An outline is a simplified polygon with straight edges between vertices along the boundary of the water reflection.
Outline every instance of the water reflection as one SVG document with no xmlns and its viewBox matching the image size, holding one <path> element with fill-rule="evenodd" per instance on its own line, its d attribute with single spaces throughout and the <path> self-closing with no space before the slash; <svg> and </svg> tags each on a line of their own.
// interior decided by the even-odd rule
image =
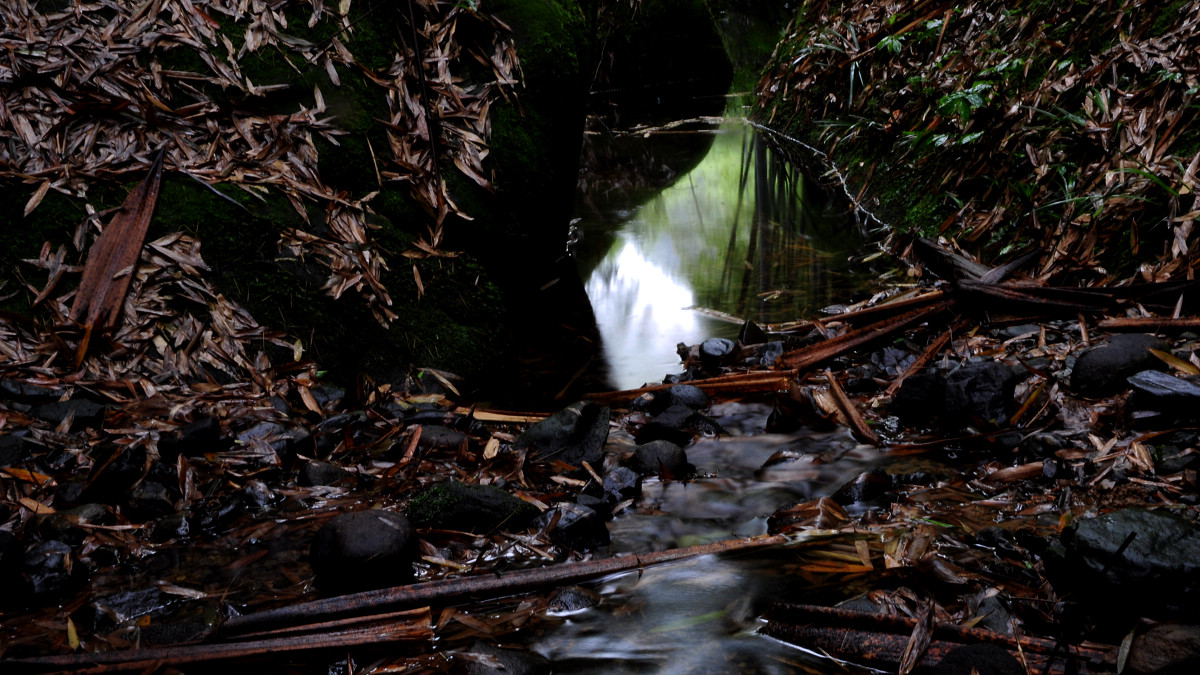
<svg viewBox="0 0 1200 675">
<path fill-rule="evenodd" d="M 846 298 L 853 289 L 862 287 L 864 274 L 851 268 L 848 256 L 863 243 L 860 231 L 845 212 L 833 209 L 793 165 L 746 124 L 737 119 L 721 125 L 703 161 L 631 210 L 621 195 L 612 196 L 608 206 L 591 194 L 581 224 L 587 245 L 605 247 L 581 259 L 597 261 L 590 270 L 581 268 L 604 343 L 614 387 L 633 388 L 679 370 L 674 346 L 681 341 L 692 345 L 709 337 L 736 335 L 738 324 L 710 318 L 725 315 L 773 324 L 811 315 L 821 307 Z M 711 142 L 703 130 L 693 133 L 698 143 Z"/>
</svg>

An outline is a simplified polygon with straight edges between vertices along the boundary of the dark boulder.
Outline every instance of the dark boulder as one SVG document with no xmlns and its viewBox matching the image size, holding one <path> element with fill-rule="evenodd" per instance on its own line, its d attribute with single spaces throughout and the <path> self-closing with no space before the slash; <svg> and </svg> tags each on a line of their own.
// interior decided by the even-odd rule
<svg viewBox="0 0 1200 675">
<path fill-rule="evenodd" d="M 414 528 L 406 516 L 379 509 L 339 514 L 320 528 L 315 536 L 310 549 L 310 562 L 317 577 L 317 584 L 329 591 L 358 591 L 385 587 L 407 582 L 413 575 L 412 565 L 417 555 L 417 540 Z"/>
<path fill-rule="evenodd" d="M 516 440 L 515 450 L 528 449 L 530 458 L 537 460 L 558 460 L 577 467 L 586 461 L 593 467 L 599 467 L 603 461 L 603 448 L 608 436 L 611 413 L 609 408 L 588 402 L 578 402 L 531 426 Z"/>
<path fill-rule="evenodd" d="M 1012 411 L 1014 390 L 1019 377 L 1012 368 L 1002 363 L 986 362 L 965 365 L 947 374 L 934 370 L 927 370 L 907 378 L 893 399 L 892 409 L 909 424 L 925 424 L 934 421 L 945 430 L 956 430 L 971 424 L 989 427 L 1001 427 L 1007 423 Z"/>
<path fill-rule="evenodd" d="M 949 419 L 964 423 L 982 423 L 987 426 L 1002 426 L 1006 424 L 1013 408 L 1013 398 L 1015 386 L 1019 378 L 1012 368 L 1002 363 L 989 362 L 964 366 L 950 373 L 946 378 L 944 406 L 944 415 Z"/>
<path fill-rule="evenodd" d="M 1137 508 L 1127 508 L 1092 518 L 1080 518 L 1064 531 L 1062 540 L 1066 552 L 1055 583 L 1076 592 L 1076 600 L 1094 599 L 1125 611 L 1160 615 L 1164 613 L 1200 616 L 1197 608 L 1200 601 L 1200 529 L 1195 522 L 1171 513 Z"/>
<path fill-rule="evenodd" d="M 1165 348 L 1163 343 L 1153 335 L 1143 334 L 1116 334 L 1104 343 L 1092 347 L 1082 353 L 1076 360 L 1071 374 L 1070 387 L 1076 395 L 1088 397 L 1101 397 L 1118 393 L 1127 387 L 1126 378 L 1146 369 L 1161 369 L 1164 365 L 1148 350 Z"/>
<path fill-rule="evenodd" d="M 517 531 L 525 528 L 539 513 L 536 507 L 496 486 L 469 484 L 458 481 L 447 481 L 430 486 L 414 497 L 408 506 L 408 515 L 417 526 L 481 533 L 490 533 L 498 530 L 507 531 Z"/>
<path fill-rule="evenodd" d="M 688 463 L 685 451 L 678 445 L 666 440 L 656 440 L 637 447 L 630 461 L 631 468 L 638 473 L 644 475 L 660 475 L 666 478 L 681 479 L 689 476 L 694 472 L 694 467 Z"/>
</svg>

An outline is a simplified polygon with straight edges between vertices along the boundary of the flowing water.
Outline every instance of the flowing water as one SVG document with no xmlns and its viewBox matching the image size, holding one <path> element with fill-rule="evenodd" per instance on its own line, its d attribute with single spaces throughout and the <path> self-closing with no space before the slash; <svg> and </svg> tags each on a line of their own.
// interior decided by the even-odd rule
<svg viewBox="0 0 1200 675">
<path fill-rule="evenodd" d="M 695 344 L 709 337 L 736 337 L 745 318 L 764 325 L 813 316 L 826 306 L 847 301 L 877 276 L 853 260 L 865 238 L 846 210 L 836 207 L 750 124 L 728 115 L 666 126 L 662 135 L 642 132 L 616 137 L 602 153 L 623 153 L 634 161 L 607 161 L 625 168 L 602 177 L 585 175 L 578 224 L 583 236 L 575 251 L 597 321 L 613 387 L 624 389 L 661 381 L 665 374 L 681 371 L 676 344 Z M 595 607 L 545 617 L 529 646 L 554 660 L 556 673 L 737 673 L 846 672 L 833 662 L 755 633 L 760 615 L 773 600 L 803 601 L 807 597 L 784 552 L 736 557 L 708 557 L 622 575 L 588 586 L 601 599 Z M 690 481 L 647 479 L 641 497 L 610 522 L 611 553 L 656 551 L 766 533 L 768 516 L 787 505 L 824 496 L 887 457 L 873 448 L 859 445 L 846 432 L 766 434 L 769 403 L 732 401 L 715 404 L 710 413 L 728 433 L 692 442 L 685 450 L 699 474 Z"/>
</svg>

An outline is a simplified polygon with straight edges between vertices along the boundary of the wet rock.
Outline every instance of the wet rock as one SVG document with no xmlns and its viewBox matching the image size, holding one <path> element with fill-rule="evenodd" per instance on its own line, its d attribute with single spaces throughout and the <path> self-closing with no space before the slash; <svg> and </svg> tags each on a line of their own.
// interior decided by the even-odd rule
<svg viewBox="0 0 1200 675">
<path fill-rule="evenodd" d="M 417 539 L 413 526 L 405 516 L 380 509 L 367 510 L 339 514 L 320 528 L 315 536 L 310 549 L 310 562 L 317 578 L 317 584 L 327 591 L 357 591 L 396 585 L 410 580 L 413 574 L 412 565 L 417 555 Z"/>
<path fill-rule="evenodd" d="M 463 432 L 443 426 L 420 424 L 421 436 L 418 442 L 418 447 L 423 450 L 436 449 L 454 450 L 467 447 L 470 438 Z"/>
<path fill-rule="evenodd" d="M 613 504 L 604 498 L 585 493 L 581 493 L 576 496 L 575 502 L 579 505 L 595 511 L 598 516 L 605 521 L 611 520 L 613 516 Z"/>
<path fill-rule="evenodd" d="M 148 456 L 145 448 L 141 446 L 123 446 L 107 442 L 96 450 L 94 468 L 83 496 L 84 500 L 110 504 L 114 504 L 122 501 L 130 489 L 143 478 L 148 470 Z"/>
<path fill-rule="evenodd" d="M 222 441 L 219 422 L 215 417 L 203 416 L 172 431 L 161 434 L 158 443 L 159 456 L 168 462 L 175 462 L 179 454 L 189 458 L 227 450 L 229 443 Z"/>
<path fill-rule="evenodd" d="M 701 343 L 699 350 L 700 361 L 703 368 L 710 371 L 718 370 L 732 354 L 735 348 L 735 343 L 731 340 L 724 338 L 709 338 Z"/>
<path fill-rule="evenodd" d="M 197 515 L 194 522 L 196 529 L 207 530 L 219 529 L 229 524 L 246 510 L 242 500 L 235 495 L 229 494 L 222 494 L 213 498 L 204 500 L 196 507 Z"/>
<path fill-rule="evenodd" d="M 238 493 L 245 505 L 253 509 L 264 509 L 270 506 L 280 498 L 268 487 L 264 481 L 256 479 L 251 479 L 246 484 Z"/>
<path fill-rule="evenodd" d="M 1161 369 L 1165 365 L 1150 353 L 1149 349 L 1164 349 L 1163 343 L 1153 335 L 1143 334 L 1116 334 L 1105 343 L 1089 348 L 1076 359 L 1071 375 L 1070 386 L 1075 394 L 1086 397 L 1102 397 L 1117 393 L 1125 389 L 1127 385 L 1126 378 L 1146 369 Z"/>
<path fill-rule="evenodd" d="M 0 437 L 0 467 L 7 467 L 20 466 L 30 461 L 35 451 L 42 447 L 34 442 L 24 434 L 11 434 Z"/>
<path fill-rule="evenodd" d="M 70 430 L 76 431 L 86 428 L 98 429 L 102 423 L 104 415 L 108 408 L 104 405 L 84 398 L 76 398 L 65 401 L 57 401 L 37 406 L 30 410 L 30 415 L 55 426 L 70 416 L 72 420 Z"/>
<path fill-rule="evenodd" d="M 176 503 L 179 497 L 178 493 L 171 490 L 166 486 L 155 481 L 145 480 L 134 487 L 130 492 L 126 500 L 126 513 L 130 519 L 139 522 L 149 520 L 172 513 L 176 511 Z"/>
<path fill-rule="evenodd" d="M 667 440 L 681 446 L 688 445 L 696 434 L 714 434 L 722 431 L 718 424 L 706 416 L 686 406 L 674 404 L 656 415 L 637 430 L 636 437 L 639 443 L 647 443 L 657 440 Z"/>
<path fill-rule="evenodd" d="M 611 412 L 609 408 L 588 402 L 578 402 L 531 426 L 519 437 L 514 446 L 517 450 L 528 448 L 530 458 L 538 460 L 558 460 L 578 467 L 585 461 L 595 468 L 603 464 L 603 447 L 608 435 Z"/>
<path fill-rule="evenodd" d="M 349 479 L 353 475 L 344 469 L 329 462 L 317 461 L 309 461 L 301 465 L 298 479 L 301 486 L 330 486 Z"/>
<path fill-rule="evenodd" d="M 557 590 L 551 598 L 547 606 L 548 611 L 556 613 L 573 613 L 599 605 L 600 598 L 594 593 L 580 587 L 574 586 Z"/>
<path fill-rule="evenodd" d="M 1168 512 L 1129 508 L 1092 518 L 1079 518 L 1064 533 L 1062 539 L 1067 553 L 1058 578 L 1061 584 L 1078 589 L 1080 598 L 1091 598 L 1133 611 L 1160 614 L 1164 611 L 1195 616 L 1200 598 L 1200 528 L 1194 522 Z"/>
<path fill-rule="evenodd" d="M 1200 626 L 1192 625 L 1168 625 L 1153 626 L 1145 633 L 1133 638 L 1126 664 L 1127 672 L 1143 675 L 1159 674 L 1164 675 L 1192 673 L 1200 672 Z"/>
<path fill-rule="evenodd" d="M 987 643 L 958 645 L 949 651 L 931 671 L 935 675 L 969 675 L 973 673 L 979 675 L 1024 675 L 1026 670 L 1012 653 L 997 644 Z"/>
<path fill-rule="evenodd" d="M 1181 415 L 1190 421 L 1195 419 L 1200 410 L 1200 386 L 1190 381 L 1156 370 L 1145 370 L 1128 377 L 1126 382 L 1136 391 L 1131 405 L 1137 408 L 1147 408 Z"/>
<path fill-rule="evenodd" d="M 756 345 L 765 343 L 769 341 L 769 337 L 763 329 L 751 320 L 747 319 L 740 328 L 737 340 L 744 345 Z"/>
<path fill-rule="evenodd" d="M 154 523 L 151 532 L 151 538 L 155 541 L 160 543 L 176 539 L 184 539 L 190 535 L 190 524 L 184 514 L 176 513 L 158 518 Z"/>
<path fill-rule="evenodd" d="M 1001 363 L 990 362 L 964 366 L 952 372 L 946 377 L 944 407 L 944 416 L 960 423 L 981 422 L 991 426 L 1001 426 L 1007 423 L 1013 404 L 1013 396 L 1018 377 L 1011 367 Z"/>
<path fill-rule="evenodd" d="M 328 458 L 346 438 L 346 429 L 353 423 L 362 419 L 362 413 L 344 413 L 334 415 L 322 421 L 313 428 L 314 441 L 316 457 L 321 458 Z"/>
<path fill-rule="evenodd" d="M 879 371 L 885 373 L 889 378 L 893 378 L 905 370 L 916 360 L 916 356 L 908 351 L 894 347 L 886 347 L 870 354 L 870 363 Z"/>
<path fill-rule="evenodd" d="M 680 479 L 688 477 L 694 471 L 694 467 L 688 463 L 685 451 L 678 445 L 666 440 L 656 440 L 637 447 L 630 461 L 631 468 L 638 473 L 644 475 L 660 475 L 665 478 Z"/>
<path fill-rule="evenodd" d="M 86 525 L 113 525 L 116 521 L 112 512 L 106 507 L 99 504 L 89 503 L 51 513 L 35 516 L 30 522 L 31 531 L 41 540 L 58 540 L 74 546 L 80 544 L 89 533 Z"/>
<path fill-rule="evenodd" d="M 327 384 L 320 384 L 309 389 L 318 407 L 324 410 L 331 410 L 335 409 L 345 396 L 345 389 L 335 386 Z"/>
<path fill-rule="evenodd" d="M 605 499 L 611 503 L 615 504 L 626 499 L 633 499 L 640 495 L 642 489 L 640 476 L 633 470 L 627 467 L 616 467 L 604 475 L 603 494 Z"/>
<path fill-rule="evenodd" d="M 1024 453 L 1035 457 L 1052 457 L 1057 451 L 1069 446 L 1068 442 L 1059 434 L 1052 432 L 1036 432 L 1023 437 L 1018 444 L 1019 449 Z"/>
<path fill-rule="evenodd" d="M 459 652 L 456 656 L 450 671 L 456 675 L 548 675 L 553 671 L 551 660 L 533 651 L 517 649 L 508 649 L 494 646 L 481 642 L 476 642 L 470 649 Z"/>
<path fill-rule="evenodd" d="M 236 439 L 241 445 L 256 449 L 265 447 L 274 453 L 275 457 L 264 456 L 259 459 L 264 464 L 276 464 L 281 461 L 286 462 L 291 460 L 298 451 L 308 455 L 314 446 L 310 433 L 302 427 L 266 421 L 258 423 L 236 435 Z"/>
<path fill-rule="evenodd" d="M 909 424 L 924 424 L 935 420 L 943 429 L 956 430 L 966 425 L 1003 426 L 1011 414 L 1015 386 L 1019 378 L 1012 368 L 1002 363 L 986 362 L 965 365 L 945 375 L 936 370 L 927 370 L 907 378 L 893 400 L 892 409 Z"/>
<path fill-rule="evenodd" d="M 61 597 L 73 589 L 80 578 L 81 566 L 77 565 L 71 547 L 62 541 L 49 540 L 34 544 L 25 551 L 22 568 L 23 594 L 36 602 L 47 602 Z"/>
<path fill-rule="evenodd" d="M 667 389 L 664 404 L 657 410 L 651 410 L 656 413 L 671 406 L 682 406 L 697 411 L 705 409 L 709 404 L 709 397 L 704 391 L 695 385 L 683 384 L 676 384 Z"/>
<path fill-rule="evenodd" d="M 538 527 L 549 527 L 548 533 L 554 543 L 572 550 L 588 550 L 607 545 L 610 541 L 610 536 L 604 519 L 595 510 L 576 503 L 560 502 L 551 509 L 541 514 L 534 523 Z"/>
<path fill-rule="evenodd" d="M 884 469 L 876 467 L 859 475 L 838 488 L 831 497 L 833 501 L 842 506 L 854 505 L 869 506 L 877 506 L 884 502 L 892 489 L 893 485 L 891 476 Z"/>
<path fill-rule="evenodd" d="M 430 486 L 414 497 L 408 506 L 408 516 L 419 526 L 482 533 L 490 533 L 497 530 L 518 531 L 525 528 L 538 514 L 537 508 L 495 486 L 468 484 L 458 481 L 448 481 Z"/>
<path fill-rule="evenodd" d="M 93 632 L 102 633 L 110 632 L 117 626 L 148 615 L 160 614 L 171 606 L 179 604 L 182 599 L 163 592 L 157 588 L 148 588 L 140 590 L 116 592 L 93 600 L 87 607 L 75 613 L 73 617 L 81 627 Z"/>
</svg>

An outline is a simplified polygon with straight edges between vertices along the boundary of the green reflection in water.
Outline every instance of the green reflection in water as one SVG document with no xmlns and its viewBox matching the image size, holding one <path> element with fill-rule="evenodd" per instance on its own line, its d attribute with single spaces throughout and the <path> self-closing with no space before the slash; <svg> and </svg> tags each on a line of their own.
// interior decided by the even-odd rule
<svg viewBox="0 0 1200 675">
<path fill-rule="evenodd" d="M 811 317 L 828 304 L 847 301 L 855 290 L 866 287 L 872 278 L 869 269 L 852 266 L 848 259 L 865 241 L 852 216 L 827 204 L 824 196 L 784 156 L 766 143 L 753 128 L 738 120 L 722 124 L 710 149 L 697 166 L 635 208 L 619 212 L 619 217 L 584 219 L 585 241 L 607 243 L 602 258 L 585 277 L 615 385 L 624 389 L 660 379 L 666 372 L 679 371 L 674 346 L 678 342 L 694 344 L 708 337 L 736 335 L 737 325 L 715 323 L 709 316 L 724 315 L 769 324 Z"/>
</svg>

